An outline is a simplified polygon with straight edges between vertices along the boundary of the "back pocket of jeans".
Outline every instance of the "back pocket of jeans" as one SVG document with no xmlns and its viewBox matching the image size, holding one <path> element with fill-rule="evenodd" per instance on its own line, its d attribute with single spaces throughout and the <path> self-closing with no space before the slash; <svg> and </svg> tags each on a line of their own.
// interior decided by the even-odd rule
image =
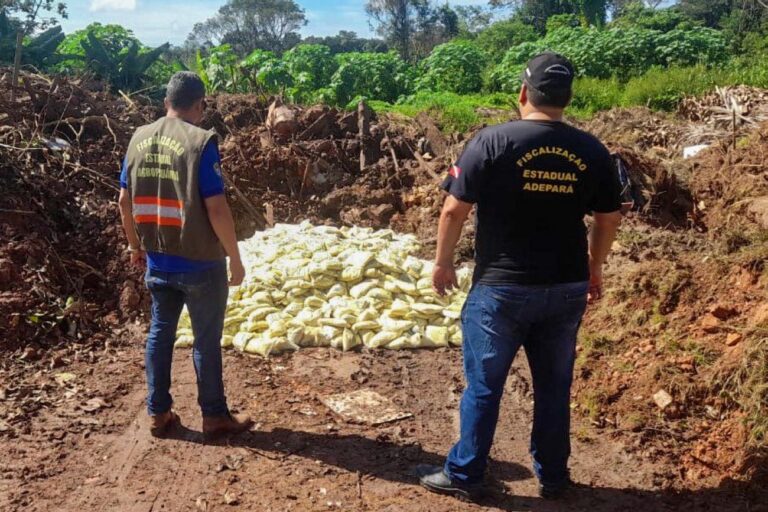
<svg viewBox="0 0 768 512">
<path fill-rule="evenodd" d="M 581 291 L 570 293 L 566 295 L 566 301 L 569 302 L 579 303 L 587 300 L 588 296 L 588 290 L 584 290 L 586 291 Z"/>
<path fill-rule="evenodd" d="M 529 295 L 516 290 L 514 291 L 509 290 L 502 287 L 485 287 L 484 293 L 487 297 L 500 302 L 509 302 L 518 304 L 522 304 L 528 301 Z"/>
</svg>

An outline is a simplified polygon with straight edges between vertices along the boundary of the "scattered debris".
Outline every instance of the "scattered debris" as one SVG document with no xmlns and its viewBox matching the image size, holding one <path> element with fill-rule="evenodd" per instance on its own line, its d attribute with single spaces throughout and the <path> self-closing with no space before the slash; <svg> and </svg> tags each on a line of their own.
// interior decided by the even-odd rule
<svg viewBox="0 0 768 512">
<path fill-rule="evenodd" d="M 227 470 L 234 471 L 238 470 L 242 466 L 244 459 L 242 455 L 227 455 L 224 461 L 218 464 L 216 468 L 216 472 L 219 473 Z"/>
<path fill-rule="evenodd" d="M 697 144 L 699 145 L 689 146 L 683 148 L 683 158 L 687 159 L 695 156 L 705 149 L 709 147 L 709 144 Z"/>
<path fill-rule="evenodd" d="M 673 399 L 671 395 L 666 391 L 662 389 L 657 392 L 653 395 L 653 399 L 655 403 L 659 409 L 664 410 L 668 407 L 673 403 Z"/>
<path fill-rule="evenodd" d="M 99 410 L 103 408 L 108 408 L 109 406 L 105 400 L 97 397 L 98 398 L 93 398 L 82 404 L 80 406 L 81 409 L 86 412 L 94 412 Z"/>
<path fill-rule="evenodd" d="M 364 389 L 347 393 L 343 393 L 329 396 L 322 399 L 323 403 L 335 413 L 339 415 L 347 421 L 372 425 L 379 425 L 413 417 L 411 413 L 402 411 L 389 399 L 369 389 Z"/>
<path fill-rule="evenodd" d="M 234 506 L 240 504 L 239 496 L 233 491 L 227 489 L 224 494 L 223 500 L 226 505 Z"/>
</svg>

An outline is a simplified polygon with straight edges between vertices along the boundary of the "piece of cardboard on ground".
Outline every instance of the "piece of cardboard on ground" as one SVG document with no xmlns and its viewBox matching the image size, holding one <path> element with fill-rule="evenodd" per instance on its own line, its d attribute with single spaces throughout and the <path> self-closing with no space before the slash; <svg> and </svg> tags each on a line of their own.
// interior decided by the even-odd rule
<svg viewBox="0 0 768 512">
<path fill-rule="evenodd" d="M 325 397 L 321 400 L 328 408 L 349 422 L 376 425 L 393 422 L 414 416 L 413 414 L 401 410 L 389 399 L 369 389 L 365 389 L 346 393 L 342 393 Z"/>
</svg>

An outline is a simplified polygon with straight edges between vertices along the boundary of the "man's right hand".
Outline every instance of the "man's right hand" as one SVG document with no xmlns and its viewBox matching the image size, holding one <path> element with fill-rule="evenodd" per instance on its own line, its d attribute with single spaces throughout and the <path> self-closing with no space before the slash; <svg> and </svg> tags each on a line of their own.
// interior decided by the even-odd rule
<svg viewBox="0 0 768 512">
<path fill-rule="evenodd" d="M 448 290 L 455 288 L 458 288 L 458 284 L 454 264 L 435 264 L 432 278 L 433 288 L 438 295 L 445 296 Z"/>
<path fill-rule="evenodd" d="M 143 269 L 146 265 L 146 254 L 143 250 L 139 249 L 134 249 L 130 251 L 130 264 L 135 267 Z"/>
<path fill-rule="evenodd" d="M 594 303 L 602 298 L 603 280 L 603 268 L 602 264 L 590 262 L 590 277 L 588 293 L 588 303 L 590 304 Z"/>
<path fill-rule="evenodd" d="M 242 262 L 238 257 L 234 259 L 230 258 L 229 267 L 230 277 L 229 282 L 229 286 L 237 286 L 241 285 L 245 277 L 245 269 Z"/>
</svg>

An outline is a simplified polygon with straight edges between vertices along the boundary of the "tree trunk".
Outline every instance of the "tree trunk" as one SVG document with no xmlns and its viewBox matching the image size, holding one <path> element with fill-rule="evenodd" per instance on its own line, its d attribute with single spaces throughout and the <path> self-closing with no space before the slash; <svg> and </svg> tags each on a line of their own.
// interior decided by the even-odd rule
<svg viewBox="0 0 768 512">
<path fill-rule="evenodd" d="M 17 33 L 16 47 L 15 52 L 14 65 L 12 77 L 11 92 L 11 101 L 14 102 L 16 95 L 16 89 L 18 85 L 18 78 L 20 69 L 23 45 L 23 31 L 19 30 Z"/>
<path fill-rule="evenodd" d="M 360 172 L 364 171 L 368 163 L 366 160 L 367 146 L 370 140 L 370 110 L 367 106 L 364 101 L 360 101 L 358 105 L 358 134 L 360 142 Z"/>
</svg>

